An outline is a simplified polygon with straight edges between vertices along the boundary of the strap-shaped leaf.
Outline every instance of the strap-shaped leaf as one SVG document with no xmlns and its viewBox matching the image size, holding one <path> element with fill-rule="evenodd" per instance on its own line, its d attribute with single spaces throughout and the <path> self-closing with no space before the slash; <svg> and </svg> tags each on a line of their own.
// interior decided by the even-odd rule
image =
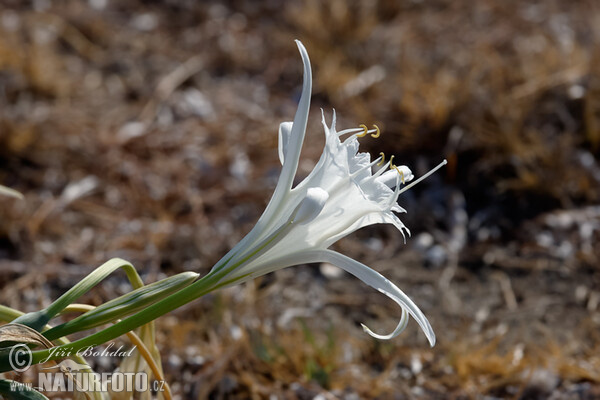
<svg viewBox="0 0 600 400">
<path fill-rule="evenodd" d="M 110 322 L 114 322 L 119 319 L 132 314 L 150 305 L 187 286 L 197 279 L 198 274 L 193 272 L 184 272 L 151 284 L 144 286 L 105 303 L 97 307 L 93 310 L 87 312 L 72 320 L 57 326 L 45 332 L 44 335 L 47 339 L 52 340 L 73 333 L 93 328 Z"/>
<path fill-rule="evenodd" d="M 106 262 L 89 274 L 44 310 L 26 314 L 18 318 L 14 322 L 26 325 L 38 331 L 67 306 L 71 304 L 94 287 L 117 269 L 123 268 L 134 288 L 138 288 L 143 286 L 143 282 L 132 264 L 117 257 Z"/>
</svg>

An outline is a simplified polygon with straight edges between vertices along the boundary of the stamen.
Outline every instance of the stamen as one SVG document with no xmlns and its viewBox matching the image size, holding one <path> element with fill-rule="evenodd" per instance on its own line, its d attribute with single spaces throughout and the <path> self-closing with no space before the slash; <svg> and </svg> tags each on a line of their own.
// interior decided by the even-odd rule
<svg viewBox="0 0 600 400">
<path fill-rule="evenodd" d="M 390 162 L 390 169 L 395 169 L 398 174 L 399 176 L 400 174 L 400 182 L 401 180 L 403 185 L 407 183 L 405 182 L 404 181 L 404 171 L 400 171 L 400 167 L 399 169 L 398 166 L 391 161 L 395 158 L 394 157 L 393 155 L 390 159 L 389 164 Z"/>
<path fill-rule="evenodd" d="M 402 184 L 405 184 L 404 173 L 403 171 L 399 171 L 401 170 L 395 165 L 393 165 L 392 168 L 396 170 L 398 173 L 400 177 Z"/>
<path fill-rule="evenodd" d="M 384 164 L 384 166 L 374 173 L 373 173 L 372 177 L 373 179 L 377 178 L 387 171 L 391 161 L 393 160 L 394 156 L 392 155 L 390 159 L 391 160 L 387 162 L 389 163 Z"/>
<path fill-rule="evenodd" d="M 351 129 L 346 129 L 339 132 L 337 132 L 338 137 L 340 137 L 346 134 L 353 133 L 351 134 L 357 133 L 363 131 L 363 129 L 361 128 L 349 128 Z"/>
<path fill-rule="evenodd" d="M 400 194 L 407 190 L 411 188 L 435 172 L 443 166 L 447 164 L 447 160 L 444 159 L 443 161 L 427 173 L 410 184 L 404 187 L 403 188 L 399 193 Z"/>
<path fill-rule="evenodd" d="M 375 165 L 380 166 L 384 164 L 385 160 L 385 155 L 382 151 L 381 153 L 380 151 L 381 161 Z"/>
<path fill-rule="evenodd" d="M 363 129 L 363 133 L 357 135 L 357 137 L 363 137 L 367 135 L 368 131 L 368 129 L 366 125 L 362 124 L 358 126 Z"/>
<path fill-rule="evenodd" d="M 380 176 L 384 173 L 385 173 L 387 169 L 387 165 L 378 170 L 372 175 L 372 179 L 378 178 Z"/>
<path fill-rule="evenodd" d="M 350 177 L 352 177 L 352 178 L 356 176 L 361 172 L 365 170 L 373 167 L 373 166 L 381 164 L 380 158 L 378 158 L 369 164 L 362 167 L 356 171 L 351 174 Z M 380 171 L 384 169 L 382 167 L 382 169 Z"/>
<path fill-rule="evenodd" d="M 381 134 L 380 129 L 378 126 L 374 124 L 373 126 L 376 130 L 376 134 L 371 134 L 371 137 L 376 138 L 378 138 L 380 135 Z"/>
<path fill-rule="evenodd" d="M 354 134 L 361 133 L 355 136 L 359 137 L 363 137 L 367 135 L 368 134 L 372 134 L 377 132 L 377 129 L 365 130 L 366 126 L 364 124 L 359 126 L 361 127 L 359 128 L 354 128 L 346 129 L 335 133 L 339 137 L 340 137 L 347 134 Z"/>
<path fill-rule="evenodd" d="M 394 157 L 393 155 L 392 155 L 389 161 L 390 167 L 390 169 L 395 169 L 398 173 L 400 177 L 402 184 L 405 184 L 404 173 L 404 172 L 399 169 L 392 161 Z"/>
</svg>

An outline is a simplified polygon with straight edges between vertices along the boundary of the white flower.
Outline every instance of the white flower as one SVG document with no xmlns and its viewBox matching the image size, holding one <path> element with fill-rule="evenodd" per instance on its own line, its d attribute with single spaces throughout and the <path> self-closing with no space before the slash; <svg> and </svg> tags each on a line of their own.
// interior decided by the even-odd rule
<svg viewBox="0 0 600 400">
<path fill-rule="evenodd" d="M 390 162 L 373 174 L 371 170 L 381 159 L 371 162 L 369 153 L 358 153 L 358 135 L 367 129 L 359 128 L 336 132 L 334 112 L 330 128 L 323 119 L 326 137 L 326 144 L 320 159 L 314 169 L 300 184 L 292 188 L 307 124 L 312 82 L 310 62 L 304 46 L 296 40 L 304 65 L 304 83 L 298 109 L 293 122 L 282 122 L 279 131 L 279 157 L 282 164 L 282 170 L 274 193 L 265 211 L 253 229 L 214 267 L 206 278 L 215 282 L 216 287 L 228 286 L 257 277 L 288 266 L 318 262 L 327 262 L 344 269 L 397 302 L 402 308 L 402 316 L 395 330 L 387 335 L 376 334 L 363 325 L 366 332 L 379 339 L 389 339 L 396 336 L 406 328 L 410 314 L 418 323 L 433 347 L 435 343 L 435 335 L 427 319 L 409 297 L 382 275 L 361 263 L 341 254 L 327 249 L 332 243 L 362 227 L 379 223 L 394 224 L 403 234 L 408 231 L 394 212 L 406 212 L 396 202 L 400 193 L 413 185 L 400 189 L 401 184 L 412 179 L 413 175 L 407 166 L 393 167 Z M 345 135 L 350 135 L 344 141 L 339 138 Z"/>
</svg>

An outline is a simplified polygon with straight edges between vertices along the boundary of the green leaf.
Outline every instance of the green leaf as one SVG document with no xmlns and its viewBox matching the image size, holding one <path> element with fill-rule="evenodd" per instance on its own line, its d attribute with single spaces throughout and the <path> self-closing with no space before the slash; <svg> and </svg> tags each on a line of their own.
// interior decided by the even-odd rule
<svg viewBox="0 0 600 400">
<path fill-rule="evenodd" d="M 116 320 L 132 314 L 147 307 L 148 306 L 189 285 L 196 280 L 199 275 L 193 272 L 185 272 L 142 287 L 107 302 L 99 306 L 93 310 L 89 311 L 70 321 L 43 332 L 45 337 L 51 340 L 73 333 L 93 328 Z"/>
<path fill-rule="evenodd" d="M 141 326 L 147 323 L 212 291 L 219 286 L 218 280 L 221 276 L 213 274 L 209 274 L 163 299 L 114 324 L 107 327 L 100 331 L 67 344 L 63 344 L 55 347 L 55 352 L 68 349 L 69 351 L 76 352 L 90 346 L 95 346 L 113 339 Z M 59 358 L 58 354 L 51 354 L 49 350 L 36 350 L 32 352 L 32 358 L 34 364 Z M 9 365 L 7 354 L 3 354 L 0 350 L 0 373 L 12 370 Z"/>
<path fill-rule="evenodd" d="M 37 331 L 38 331 L 49 322 L 51 318 L 44 309 L 39 311 L 37 311 L 24 314 L 15 319 L 14 322 L 20 324 L 27 326 Z"/>
<path fill-rule="evenodd" d="M 132 264 L 124 260 L 118 258 L 114 258 L 101 265 L 83 279 L 44 310 L 26 314 L 13 321 L 30 327 L 38 331 L 59 313 L 65 309 L 68 305 L 73 303 L 112 273 L 119 268 L 123 268 L 134 288 L 142 287 L 143 283 Z"/>
</svg>

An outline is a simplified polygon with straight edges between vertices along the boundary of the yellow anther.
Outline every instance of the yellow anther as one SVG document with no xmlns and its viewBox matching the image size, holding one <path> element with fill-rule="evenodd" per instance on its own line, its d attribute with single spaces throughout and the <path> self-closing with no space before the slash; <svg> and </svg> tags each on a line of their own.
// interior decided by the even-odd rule
<svg viewBox="0 0 600 400">
<path fill-rule="evenodd" d="M 393 155 L 392 155 L 389 161 L 390 167 L 390 169 L 395 169 L 398 173 L 400 176 L 400 177 L 402 184 L 405 184 L 404 173 L 392 162 L 394 157 Z"/>
<path fill-rule="evenodd" d="M 401 172 L 398 167 L 394 165 L 391 167 L 396 170 L 399 173 L 402 184 L 405 184 L 404 174 L 402 170 Z"/>
<path fill-rule="evenodd" d="M 363 137 L 367 135 L 368 131 L 368 129 L 366 125 L 362 124 L 358 126 L 361 128 L 363 128 L 364 132 L 360 134 L 357 135 L 357 137 Z"/>
<path fill-rule="evenodd" d="M 385 155 L 382 151 L 381 153 L 380 151 L 381 161 L 375 165 L 380 166 L 384 164 L 385 160 Z"/>
<path fill-rule="evenodd" d="M 378 138 L 380 135 L 381 134 L 380 129 L 377 125 L 374 124 L 373 126 L 376 130 L 376 133 L 370 135 L 374 138 Z"/>
</svg>

